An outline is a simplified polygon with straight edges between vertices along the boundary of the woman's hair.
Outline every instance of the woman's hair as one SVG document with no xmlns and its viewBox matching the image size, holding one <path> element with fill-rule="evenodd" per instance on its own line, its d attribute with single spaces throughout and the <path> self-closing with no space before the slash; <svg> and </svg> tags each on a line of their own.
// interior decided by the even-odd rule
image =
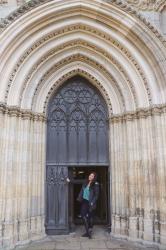
<svg viewBox="0 0 166 250">
<path fill-rule="evenodd" d="M 93 171 L 93 172 L 90 173 L 87 178 L 87 184 L 89 181 L 89 175 L 93 174 L 94 176 L 94 178 L 90 185 L 91 186 L 93 186 L 97 179 L 97 173 Z"/>
</svg>

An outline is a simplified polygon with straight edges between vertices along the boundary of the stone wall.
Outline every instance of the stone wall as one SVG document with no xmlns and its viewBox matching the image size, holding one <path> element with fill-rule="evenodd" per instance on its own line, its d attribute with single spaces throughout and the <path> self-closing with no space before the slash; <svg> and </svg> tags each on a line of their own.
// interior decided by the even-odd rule
<svg viewBox="0 0 166 250">
<path fill-rule="evenodd" d="M 1 249 L 9 249 L 15 245 L 44 235 L 45 199 L 44 191 L 45 177 L 45 157 L 46 145 L 45 141 L 46 129 L 47 106 L 51 96 L 66 80 L 75 75 L 81 75 L 90 81 L 100 92 L 108 106 L 110 123 L 111 212 L 112 218 L 112 233 L 117 236 L 128 237 L 137 240 L 147 240 L 151 243 L 165 245 L 166 230 L 165 225 L 165 195 L 166 191 L 165 180 L 165 151 L 166 143 L 165 139 L 166 69 L 166 42 L 163 37 L 140 13 L 143 9 L 136 11 L 128 4 L 123 4 L 118 0 L 110 1 L 84 0 L 59 1 L 39 0 L 30 2 L 13 13 L 0 23 L 0 42 L 1 46 L 0 55 L 0 120 L 0 148 L 1 152 L 0 165 L 0 217 Z"/>
<path fill-rule="evenodd" d="M 153 241 L 157 243 L 166 244 L 166 237 L 165 233 L 166 227 L 165 223 L 166 219 L 166 213 L 165 179 L 166 139 L 166 118 L 165 107 L 163 108 L 159 108 L 147 110 L 143 110 L 136 113 L 119 116 L 111 118 L 111 153 L 112 191 L 113 233 L 121 235 L 127 235 L 131 238 Z"/>
<path fill-rule="evenodd" d="M 166 106 L 159 107 L 127 113 L 110 117 L 110 145 L 111 199 L 112 235 L 124 238 L 128 237 L 132 239 L 138 240 L 150 241 L 157 244 L 166 245 L 166 214 L 165 175 L 166 169 L 165 165 L 166 153 Z M 44 222 L 45 216 L 45 192 L 44 188 L 45 184 L 45 173 L 46 125 L 44 116 L 9 108 L 1 107 L 0 113 L 1 137 L 0 143 L 1 157 L 1 167 L 0 172 L 1 180 L 0 184 L 1 196 L 0 200 L 1 242 L 0 249 L 8 249 L 15 246 L 15 244 L 25 243 L 29 240 L 42 238 L 45 234 Z"/>
<path fill-rule="evenodd" d="M 0 249 L 8 249 L 14 246 L 19 241 L 24 242 L 24 243 L 31 239 L 36 239 L 43 236 L 44 230 L 44 184 L 45 162 L 45 123 L 43 117 L 36 116 L 29 113 L 23 113 L 18 110 L 10 110 L 1 107 L 0 114 L 0 147 L 1 155 L 0 159 L 1 163 L 0 174 L 1 178 L 0 185 L 0 219 L 1 223 L 0 232 L 1 237 L 0 240 Z"/>
</svg>

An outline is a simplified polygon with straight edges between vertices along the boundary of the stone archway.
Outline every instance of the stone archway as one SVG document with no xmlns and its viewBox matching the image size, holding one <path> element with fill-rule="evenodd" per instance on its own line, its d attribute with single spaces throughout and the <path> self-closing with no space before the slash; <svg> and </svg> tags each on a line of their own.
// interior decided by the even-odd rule
<svg viewBox="0 0 166 250">
<path fill-rule="evenodd" d="M 2 32 L 0 36 L 1 49 L 0 76 L 0 118 L 1 138 L 0 142 L 1 154 L 1 210 L 2 245 L 13 246 L 19 241 L 30 240 L 34 237 L 41 237 L 45 234 L 44 221 L 45 216 L 44 199 L 46 137 L 46 129 L 47 105 L 52 94 L 65 80 L 78 73 L 89 79 L 93 85 L 97 87 L 108 105 L 109 109 L 111 162 L 112 172 L 111 182 L 112 192 L 112 234 L 119 235 L 164 244 L 166 235 L 164 224 L 165 218 L 165 149 L 166 90 L 165 86 L 166 66 L 166 52 L 165 43 L 160 35 L 143 19 L 133 10 L 117 1 L 110 2 L 93 0 L 65 2 L 61 0 L 55 1 L 41 0 L 27 3 L 1 23 Z"/>
</svg>

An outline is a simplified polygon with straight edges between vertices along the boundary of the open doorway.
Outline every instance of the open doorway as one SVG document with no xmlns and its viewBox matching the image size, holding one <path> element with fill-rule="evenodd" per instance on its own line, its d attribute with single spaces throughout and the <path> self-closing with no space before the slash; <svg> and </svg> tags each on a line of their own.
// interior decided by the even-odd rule
<svg viewBox="0 0 166 250">
<path fill-rule="evenodd" d="M 71 227 L 75 227 L 75 225 L 83 224 L 82 223 L 82 222 L 80 214 L 80 204 L 77 200 L 78 195 L 81 189 L 82 185 L 86 180 L 86 179 L 91 172 L 95 171 L 97 174 L 97 180 L 99 183 L 100 192 L 99 193 L 99 198 L 97 202 L 97 207 L 95 211 L 94 222 L 94 224 L 102 224 L 106 225 L 109 224 L 109 211 L 108 207 L 109 201 L 109 184 L 108 171 L 108 167 L 104 166 L 100 166 L 94 167 L 90 166 L 86 167 L 70 167 L 69 170 L 69 175 L 72 181 L 72 182 L 69 189 L 69 219 Z"/>
<path fill-rule="evenodd" d="M 100 197 L 97 206 L 95 219 L 95 223 L 106 224 L 109 218 L 108 209 L 108 191 L 109 141 L 109 123 L 107 106 L 100 92 L 86 79 L 78 75 L 67 80 L 52 96 L 49 102 L 47 113 L 48 113 L 47 122 L 47 143 L 46 166 L 46 212 L 45 223 L 46 233 L 52 235 L 57 234 L 61 234 L 69 232 L 70 225 L 75 225 L 81 222 L 79 218 L 79 203 L 75 200 L 83 182 L 91 171 L 96 171 L 98 174 L 98 180 L 100 184 Z M 65 184 L 65 177 L 69 175 L 72 177 L 74 182 L 70 185 Z"/>
</svg>

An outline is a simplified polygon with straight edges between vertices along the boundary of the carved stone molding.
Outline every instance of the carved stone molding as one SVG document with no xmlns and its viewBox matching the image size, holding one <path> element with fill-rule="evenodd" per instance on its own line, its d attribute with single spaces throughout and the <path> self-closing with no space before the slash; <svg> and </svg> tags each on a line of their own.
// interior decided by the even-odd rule
<svg viewBox="0 0 166 250">
<path fill-rule="evenodd" d="M 25 110 L 21 109 L 18 107 L 14 106 L 10 106 L 10 107 L 3 103 L 0 103 L 0 114 L 6 114 L 11 117 L 20 117 L 21 119 L 25 119 L 30 120 L 46 122 L 46 116 L 44 114 L 40 113 L 35 113 L 29 110 Z"/>
<path fill-rule="evenodd" d="M 165 4 L 166 4 L 165 0 L 126 0 L 127 3 L 136 8 L 139 10 L 149 11 L 153 10 L 151 11 L 158 11 L 161 7 L 162 6 Z"/>
<path fill-rule="evenodd" d="M 23 56 L 17 62 L 15 67 L 10 75 L 8 86 L 6 90 L 5 99 L 5 101 L 7 101 L 9 90 L 12 83 L 20 67 L 27 58 L 40 46 L 49 41 L 57 36 L 62 35 L 65 33 L 74 31 L 78 30 L 90 32 L 101 37 L 102 37 L 109 42 L 110 42 L 119 50 L 123 53 L 134 66 L 141 77 L 147 92 L 149 103 L 150 104 L 152 103 L 152 99 L 149 86 L 148 87 L 148 82 L 141 67 L 135 59 L 127 49 L 119 43 L 111 38 L 111 37 L 103 32 L 96 30 L 95 30 L 91 27 L 90 27 L 83 25 L 72 25 L 74 26 L 69 26 L 52 33 L 49 34 L 41 39 L 36 41 L 33 45 L 33 46 L 29 48 L 25 51 Z M 56 49 L 53 49 L 45 55 L 43 55 L 39 62 L 33 65 L 32 69 L 31 70 L 25 80 L 23 90 L 31 77 L 33 73 L 39 66 L 41 64 L 47 60 L 48 58 L 54 54 L 71 46 L 80 46 L 82 45 L 93 50 L 98 52 L 102 55 L 103 55 L 116 65 L 117 67 L 125 77 L 125 78 L 129 85 L 134 98 L 136 107 L 137 107 L 137 100 L 136 93 L 134 87 L 127 74 L 120 64 L 119 65 L 118 61 L 105 51 L 89 43 L 81 41 L 82 40 L 76 40 L 78 41 L 73 41 L 69 43 L 67 43 L 57 47 Z"/>
<path fill-rule="evenodd" d="M 109 3 L 113 4 L 127 13 L 136 18 L 137 18 L 147 26 L 156 36 L 163 44 L 165 47 L 166 45 L 166 41 L 164 38 L 154 26 L 144 17 L 134 8 L 127 2 L 123 2 L 123 0 L 103 0 Z M 5 29 L 16 20 L 23 15 L 29 11 L 45 3 L 53 1 L 54 0 L 31 0 L 23 5 L 13 12 L 7 17 L 0 21 L 0 32 L 3 32 L 4 28 Z M 133 0 L 135 4 L 137 4 L 138 1 L 143 2 L 149 1 L 154 2 L 154 0 Z M 166 1 L 164 0 L 157 0 L 157 2 L 160 1 Z M 131 2 L 132 0 L 126 0 Z"/>
<path fill-rule="evenodd" d="M 22 92 L 20 95 L 20 102 L 22 99 L 23 91 L 30 80 L 33 74 L 35 73 L 39 66 L 41 66 L 43 62 L 46 62 L 49 58 L 53 56 L 57 56 L 56 52 L 57 53 L 60 53 L 61 51 L 69 48 L 76 47 L 81 50 L 81 49 L 85 47 L 86 49 L 94 51 L 105 57 L 112 63 L 117 67 L 120 72 L 124 77 L 129 86 L 133 96 L 136 108 L 138 105 L 138 103 L 136 93 L 134 86 L 128 76 L 127 73 L 124 68 L 120 65 L 116 59 L 109 54 L 104 51 L 103 49 L 99 48 L 88 42 L 82 41 L 78 39 L 79 40 L 72 41 L 59 46 L 54 49 L 53 49 L 46 54 L 42 56 L 42 57 L 38 63 L 34 64 L 32 68 L 29 72 L 27 77 L 25 79 L 23 85 Z M 146 87 L 148 96 L 149 98 L 149 103 L 151 103 L 151 95 L 148 87 L 146 78 L 141 70 L 141 67 L 135 62 L 136 63 L 133 62 L 134 65 L 139 72 L 139 73 L 142 77 L 144 83 Z M 12 79 L 16 72 L 17 72 L 18 68 L 16 68 L 13 71 L 12 75 Z M 17 63 L 17 67 L 21 64 L 19 63 Z M 130 56 L 130 60 L 132 60 L 130 55 L 127 56 Z"/>
<path fill-rule="evenodd" d="M 45 104 L 44 102 L 43 112 L 46 113 L 48 104 L 50 97 L 54 91 L 56 91 L 65 81 L 74 76 L 78 74 L 86 78 L 92 83 L 93 83 L 95 87 L 96 87 L 100 90 L 103 95 L 108 106 L 108 111 L 110 116 L 112 113 L 112 107 L 110 99 L 107 92 L 105 90 L 99 81 L 92 76 L 90 74 L 83 70 L 79 69 L 76 70 L 73 70 L 64 75 L 60 78 L 54 84 L 50 89 L 46 97 Z"/>
<path fill-rule="evenodd" d="M 39 81 L 38 86 L 36 89 L 36 93 L 35 91 L 34 96 L 36 95 L 37 97 L 37 92 L 43 84 L 45 81 L 46 83 L 47 78 L 63 66 L 71 63 L 76 61 L 85 62 L 89 65 L 90 65 L 95 69 L 96 69 L 109 79 L 109 80 L 114 86 L 118 92 L 120 98 L 122 102 L 123 108 L 125 111 L 125 102 L 124 97 L 120 88 L 118 84 L 114 78 L 102 65 L 95 61 L 85 56 L 78 53 L 72 56 L 70 56 L 61 61 L 56 64 L 44 74 L 40 81 Z M 108 99 L 108 95 L 107 92 L 101 84 L 100 85 L 100 90 L 102 87 L 105 97 L 106 95 Z M 109 103 L 111 107 L 111 102 L 109 99 Z"/>
<path fill-rule="evenodd" d="M 117 123 L 122 122 L 136 120 L 134 119 L 146 118 L 154 116 L 159 116 L 163 114 L 166 114 L 166 104 L 162 104 L 164 105 L 155 105 L 155 106 L 143 109 L 137 109 L 136 111 L 132 112 L 128 112 L 116 115 L 109 113 L 109 117 L 111 123 Z M 18 108 L 20 107 L 10 106 L 10 107 L 4 104 L 5 103 L 0 103 L 0 114 L 6 114 L 10 116 L 11 117 L 20 117 L 21 119 L 25 119 L 39 121 L 46 122 L 46 115 L 43 113 L 36 113 L 29 110 L 25 110 Z M 82 71 L 78 70 L 77 72 L 70 72 L 68 75 L 64 76 L 63 75 L 64 81 L 66 81 L 66 79 L 71 77 L 75 75 L 77 73 Z M 46 103 L 48 103 L 50 93 L 49 93 L 46 100 L 45 105 L 46 107 Z M 58 81 L 62 82 L 62 78 Z"/>
<path fill-rule="evenodd" d="M 122 114 L 116 115 L 114 115 L 110 116 L 111 123 L 116 123 L 128 121 L 132 121 L 136 119 L 140 119 L 142 118 L 146 119 L 146 118 L 155 116 L 159 116 L 163 114 L 166 114 L 166 104 L 162 104 L 164 105 L 158 105 L 152 106 L 148 108 L 140 109 L 135 110 L 137 111 L 131 112 L 127 112 Z"/>
</svg>

